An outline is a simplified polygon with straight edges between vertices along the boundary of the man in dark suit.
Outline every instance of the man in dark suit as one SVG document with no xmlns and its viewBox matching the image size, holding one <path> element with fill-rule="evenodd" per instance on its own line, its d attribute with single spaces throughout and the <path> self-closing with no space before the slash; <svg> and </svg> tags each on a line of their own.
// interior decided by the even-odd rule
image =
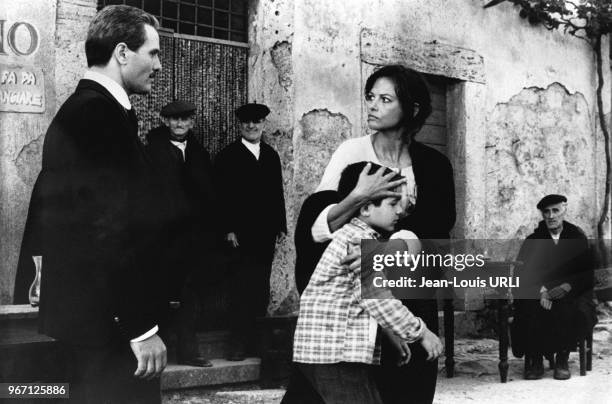
<svg viewBox="0 0 612 404">
<path fill-rule="evenodd" d="M 85 48 L 89 68 L 75 90 L 58 111 L 47 132 L 43 149 L 42 168 L 33 192 L 32 201 L 36 206 L 35 216 L 40 238 L 43 266 L 39 320 L 40 332 L 58 340 L 64 350 L 69 367 L 70 401 L 77 403 L 160 403 L 159 377 L 166 364 L 166 347 L 157 334 L 162 293 L 158 256 L 161 230 L 155 217 L 158 190 L 156 175 L 137 134 L 138 122 L 127 95 L 150 92 L 154 75 L 160 70 L 158 24 L 155 18 L 141 10 L 127 6 L 109 6 L 100 11 L 90 23 Z"/>
<path fill-rule="evenodd" d="M 234 264 L 235 282 L 231 282 L 232 292 L 231 303 L 234 328 L 233 332 L 234 348 L 229 360 L 242 360 L 245 354 L 255 353 L 256 336 L 254 333 L 256 316 L 265 316 L 269 298 L 271 268 L 277 236 L 286 232 L 286 221 L 283 184 L 280 160 L 278 153 L 261 139 L 266 117 L 270 111 L 266 105 L 251 103 L 242 106 L 235 111 L 240 124 L 241 138 L 223 149 L 215 159 L 215 174 L 218 193 L 223 200 L 223 215 L 220 227 L 228 246 L 235 257 Z"/>
<path fill-rule="evenodd" d="M 169 314 L 166 327 L 162 327 L 162 335 L 168 335 L 170 329 L 175 329 L 178 337 L 177 350 L 177 360 L 179 364 L 207 367 L 212 365 L 206 358 L 199 356 L 196 334 L 196 325 L 200 311 L 200 293 L 207 284 L 206 264 L 211 262 L 213 252 L 214 230 L 214 195 L 212 185 L 212 168 L 208 152 L 196 139 L 192 131 L 194 124 L 195 105 L 179 100 L 167 104 L 160 112 L 164 125 L 151 130 L 147 135 L 148 142 L 147 149 L 160 175 L 165 193 L 166 204 L 162 206 L 160 214 L 164 216 L 168 225 L 166 232 L 165 249 L 162 260 L 164 267 L 169 269 L 166 283 L 168 290 Z"/>
<path fill-rule="evenodd" d="M 551 194 L 541 199 L 537 206 L 541 213 L 543 219 L 533 233 L 529 235 L 521 247 L 517 260 L 524 264 L 519 273 L 521 287 L 516 293 L 512 344 L 513 352 L 518 356 L 525 355 L 524 378 L 530 380 L 541 379 L 544 373 L 543 356 L 551 358 L 555 353 L 553 378 L 561 380 L 569 379 L 571 375 L 568 366 L 569 352 L 575 348 L 579 338 L 583 338 L 591 331 L 597 321 L 593 299 L 593 266 L 589 251 L 588 241 L 582 229 L 565 220 L 567 199 L 564 195 Z"/>
</svg>

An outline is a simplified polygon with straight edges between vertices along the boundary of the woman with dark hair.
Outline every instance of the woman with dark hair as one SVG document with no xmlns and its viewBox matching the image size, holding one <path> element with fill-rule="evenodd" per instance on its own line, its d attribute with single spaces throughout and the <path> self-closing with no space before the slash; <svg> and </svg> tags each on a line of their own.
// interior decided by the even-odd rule
<svg viewBox="0 0 612 404">
<path fill-rule="evenodd" d="M 437 151 L 414 140 L 415 135 L 419 132 L 432 110 L 429 90 L 423 78 L 418 72 L 400 65 L 389 65 L 376 70 L 368 79 L 365 86 L 368 126 L 375 132 L 371 135 L 350 139 L 341 144 L 332 156 L 316 192 L 305 201 L 299 216 L 296 231 L 296 283 L 300 292 L 305 288 L 315 267 L 333 232 L 343 226 L 360 207 L 382 196 L 398 196 L 391 190 L 399 184 L 391 179 L 393 174 L 383 175 L 381 171 L 367 176 L 369 166 L 365 169 L 353 191 L 341 201 L 336 192 L 341 172 L 347 165 L 361 161 L 370 161 L 392 169 L 406 178 L 406 185 L 401 193 L 402 202 L 410 214 L 399 221 L 398 228 L 412 231 L 421 239 L 447 239 L 455 221 L 455 199 L 452 167 L 448 159 Z M 417 344 L 411 344 L 412 358 L 408 365 L 397 367 L 397 359 L 394 355 L 398 342 L 387 338 L 383 342 L 383 357 L 378 379 L 380 393 L 385 403 L 431 403 L 434 397 L 437 374 L 437 360 L 428 361 L 426 352 Z M 415 315 L 421 317 L 432 332 L 438 333 L 437 303 L 433 294 L 427 299 L 402 301 Z M 359 265 L 359 254 L 355 251 L 344 260 L 348 265 Z"/>
</svg>

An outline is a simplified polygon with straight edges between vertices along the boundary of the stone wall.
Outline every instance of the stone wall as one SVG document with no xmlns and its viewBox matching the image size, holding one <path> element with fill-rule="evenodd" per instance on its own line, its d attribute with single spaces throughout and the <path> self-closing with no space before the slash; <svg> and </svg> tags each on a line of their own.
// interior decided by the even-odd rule
<svg viewBox="0 0 612 404">
<path fill-rule="evenodd" d="M 484 238 L 522 237 L 536 225 L 539 216 L 534 204 L 547 192 L 561 192 L 570 195 L 569 217 L 593 236 L 602 198 L 604 171 L 602 146 L 596 119 L 594 57 L 587 43 L 560 32 L 552 32 L 519 18 L 517 10 L 507 3 L 485 11 L 480 1 L 355 0 L 348 2 L 276 0 L 254 4 L 252 10 L 250 77 L 250 99 L 254 95 L 273 105 L 274 117 L 270 122 L 269 133 L 283 133 L 283 142 L 274 142 L 283 159 L 291 238 L 299 209 L 304 198 L 315 189 L 331 153 L 343 139 L 364 135 L 362 93 L 370 63 L 400 62 L 424 72 L 449 77 L 447 96 L 449 157 L 455 169 L 458 221 L 453 233 L 455 237 Z M 295 292 L 292 288 L 294 252 L 290 243 L 284 243 L 281 261 L 276 263 L 271 312 L 295 310 Z M 604 109 L 610 111 L 610 70 L 605 57 Z"/>
<path fill-rule="evenodd" d="M 5 21 L 2 25 L 3 47 L 4 53 L 0 53 L 0 65 L 2 72 L 2 93 L 14 90 L 21 92 L 40 92 L 42 96 L 40 108 L 35 112 L 24 102 L 15 103 L 3 102 L 0 116 L 0 233 L 0 304 L 10 303 L 21 240 L 32 186 L 40 168 L 40 158 L 42 150 L 42 140 L 47 126 L 55 111 L 55 56 L 53 44 L 56 10 L 55 3 L 44 0 L 34 0 L 30 2 L 0 2 L 0 20 Z M 8 46 L 9 29 L 21 23 L 34 27 L 32 32 L 24 31 L 25 25 L 21 25 L 16 33 L 17 46 Z M 30 88 L 26 85 L 21 86 L 22 79 L 21 72 L 34 72 L 37 84 Z M 19 89 L 9 84 L 11 71 L 16 74 Z"/>
<path fill-rule="evenodd" d="M 84 51 L 88 25 L 96 13 L 97 0 L 59 0 L 57 7 L 57 28 L 55 38 L 56 63 L 57 69 L 61 74 L 56 74 L 57 107 L 59 108 L 69 95 L 73 92 L 87 67 L 86 59 Z"/>
<path fill-rule="evenodd" d="M 8 39 L 4 41 L 4 53 L 0 52 L 0 65 L 2 72 L 23 68 L 23 71 L 41 71 L 36 83 L 44 88 L 44 106 L 40 112 L 0 110 L 0 258 L 0 304 L 11 304 L 18 257 L 32 188 L 40 169 L 43 142 L 46 130 L 57 110 L 76 85 L 85 68 L 84 57 L 84 41 L 87 25 L 95 12 L 96 0 L 33 0 L 27 2 L 13 1 L 0 3 L 0 20 L 4 20 L 2 38 L 8 38 L 10 27 L 17 23 L 26 23 L 34 27 L 39 45 L 29 54 L 23 55 L 18 52 L 27 53 L 31 40 L 21 26 L 17 32 L 17 53 L 8 43 Z"/>
<path fill-rule="evenodd" d="M 596 233 L 595 176 L 596 166 L 593 157 L 595 145 L 591 115 L 587 101 L 582 93 L 577 92 L 572 94 L 560 83 L 553 83 L 545 88 L 526 88 L 506 102 L 497 104 L 488 118 L 488 132 L 486 148 L 487 161 L 487 180 L 486 184 L 488 217 L 487 224 L 487 235 L 491 238 L 523 238 L 532 232 L 541 217 L 534 206 L 540 196 L 552 193 L 560 193 L 568 196 L 568 219 L 581 227 L 591 236 Z"/>
<path fill-rule="evenodd" d="M 278 150 L 282 160 L 289 229 L 289 235 L 279 243 L 273 271 L 270 313 L 288 312 L 295 309 L 293 230 L 301 202 L 316 187 L 330 155 L 344 139 L 363 135 L 362 88 L 370 67 L 379 62 L 401 62 L 423 71 L 449 77 L 448 100 L 449 154 L 455 170 L 458 218 L 454 233 L 456 237 L 521 237 L 533 227 L 539 217 L 533 206 L 544 192 L 563 192 L 571 195 L 569 212 L 572 219 L 593 236 L 603 190 L 603 155 L 601 138 L 592 134 L 597 131 L 593 58 L 588 44 L 564 34 L 527 24 L 508 3 L 485 11 L 480 1 L 354 0 L 345 3 L 320 0 L 261 0 L 250 2 L 249 100 L 267 103 L 272 109 L 266 130 L 266 140 Z M 43 113 L 0 112 L 0 257 L 0 303 L 9 303 L 12 285 L 31 188 L 39 169 L 43 135 L 54 113 L 73 89 L 85 68 L 83 45 L 87 24 L 95 12 L 96 0 L 37 1 L 33 2 L 3 2 L 0 6 L 0 20 L 32 19 L 39 22 L 41 46 L 32 56 L 0 55 L 0 64 L 23 64 L 43 67 L 46 105 Z M 605 84 L 605 111 L 610 111 L 610 86 Z M 610 83 L 609 66 L 605 64 L 606 83 Z"/>
<path fill-rule="evenodd" d="M 272 312 L 282 313 L 286 309 L 290 310 L 296 305 L 297 295 L 294 290 L 293 265 L 293 226 L 297 217 L 291 208 L 294 204 L 292 200 L 293 177 L 295 173 L 293 131 L 294 126 L 293 115 L 295 75 L 293 69 L 293 20 L 294 6 L 292 0 L 277 0 L 271 1 L 260 0 L 250 2 L 249 35 L 249 43 L 250 47 L 248 67 L 249 84 L 248 91 L 248 102 L 261 102 L 269 106 L 271 110 L 264 133 L 265 140 L 278 151 L 281 159 L 287 209 L 288 235 L 278 242 L 271 279 L 271 297 L 270 308 Z"/>
</svg>

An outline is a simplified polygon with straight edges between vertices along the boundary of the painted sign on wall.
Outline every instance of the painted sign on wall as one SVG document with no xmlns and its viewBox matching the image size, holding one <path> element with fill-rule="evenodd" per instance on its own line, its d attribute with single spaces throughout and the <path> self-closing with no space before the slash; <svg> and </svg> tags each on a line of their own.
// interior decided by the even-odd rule
<svg viewBox="0 0 612 404">
<path fill-rule="evenodd" d="M 0 64 L 0 111 L 39 113 L 43 113 L 45 109 L 44 84 L 44 77 L 42 69 L 34 67 L 14 66 Z"/>
<path fill-rule="evenodd" d="M 0 20 L 0 55 L 7 55 L 9 51 L 16 55 L 23 56 L 31 55 L 38 49 L 39 41 L 39 34 L 35 27 L 30 23 L 22 21 L 10 24 L 5 20 Z M 5 48 L 5 41 L 8 46 Z M 6 24 L 7 29 L 4 28 Z"/>
</svg>

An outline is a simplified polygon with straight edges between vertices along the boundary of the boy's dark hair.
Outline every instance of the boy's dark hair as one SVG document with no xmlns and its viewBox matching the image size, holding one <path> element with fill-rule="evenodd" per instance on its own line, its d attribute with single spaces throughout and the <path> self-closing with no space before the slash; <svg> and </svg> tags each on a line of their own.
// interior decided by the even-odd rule
<svg viewBox="0 0 612 404">
<path fill-rule="evenodd" d="M 360 174 L 368 163 L 371 165 L 368 175 L 372 175 L 383 166 L 372 162 L 362 161 L 363 162 L 354 163 L 349 165 L 342 171 L 338 186 L 339 201 L 345 199 L 355 187 L 357 185 Z M 379 198 L 371 201 L 375 206 L 379 206 L 383 198 Z M 403 179 L 404 177 L 398 173 L 392 179 L 392 181 Z M 384 166 L 384 176 L 390 172 L 394 171 Z"/>
<path fill-rule="evenodd" d="M 86 56 L 88 67 L 95 66 L 104 66 L 108 63 L 117 44 L 124 41 L 131 51 L 136 51 L 145 43 L 146 37 L 144 25 L 149 25 L 157 30 L 159 27 L 159 23 L 155 17 L 148 13 L 140 9 L 125 5 L 112 5 L 106 7 L 96 14 L 89 27 L 85 46 Z"/>
</svg>

